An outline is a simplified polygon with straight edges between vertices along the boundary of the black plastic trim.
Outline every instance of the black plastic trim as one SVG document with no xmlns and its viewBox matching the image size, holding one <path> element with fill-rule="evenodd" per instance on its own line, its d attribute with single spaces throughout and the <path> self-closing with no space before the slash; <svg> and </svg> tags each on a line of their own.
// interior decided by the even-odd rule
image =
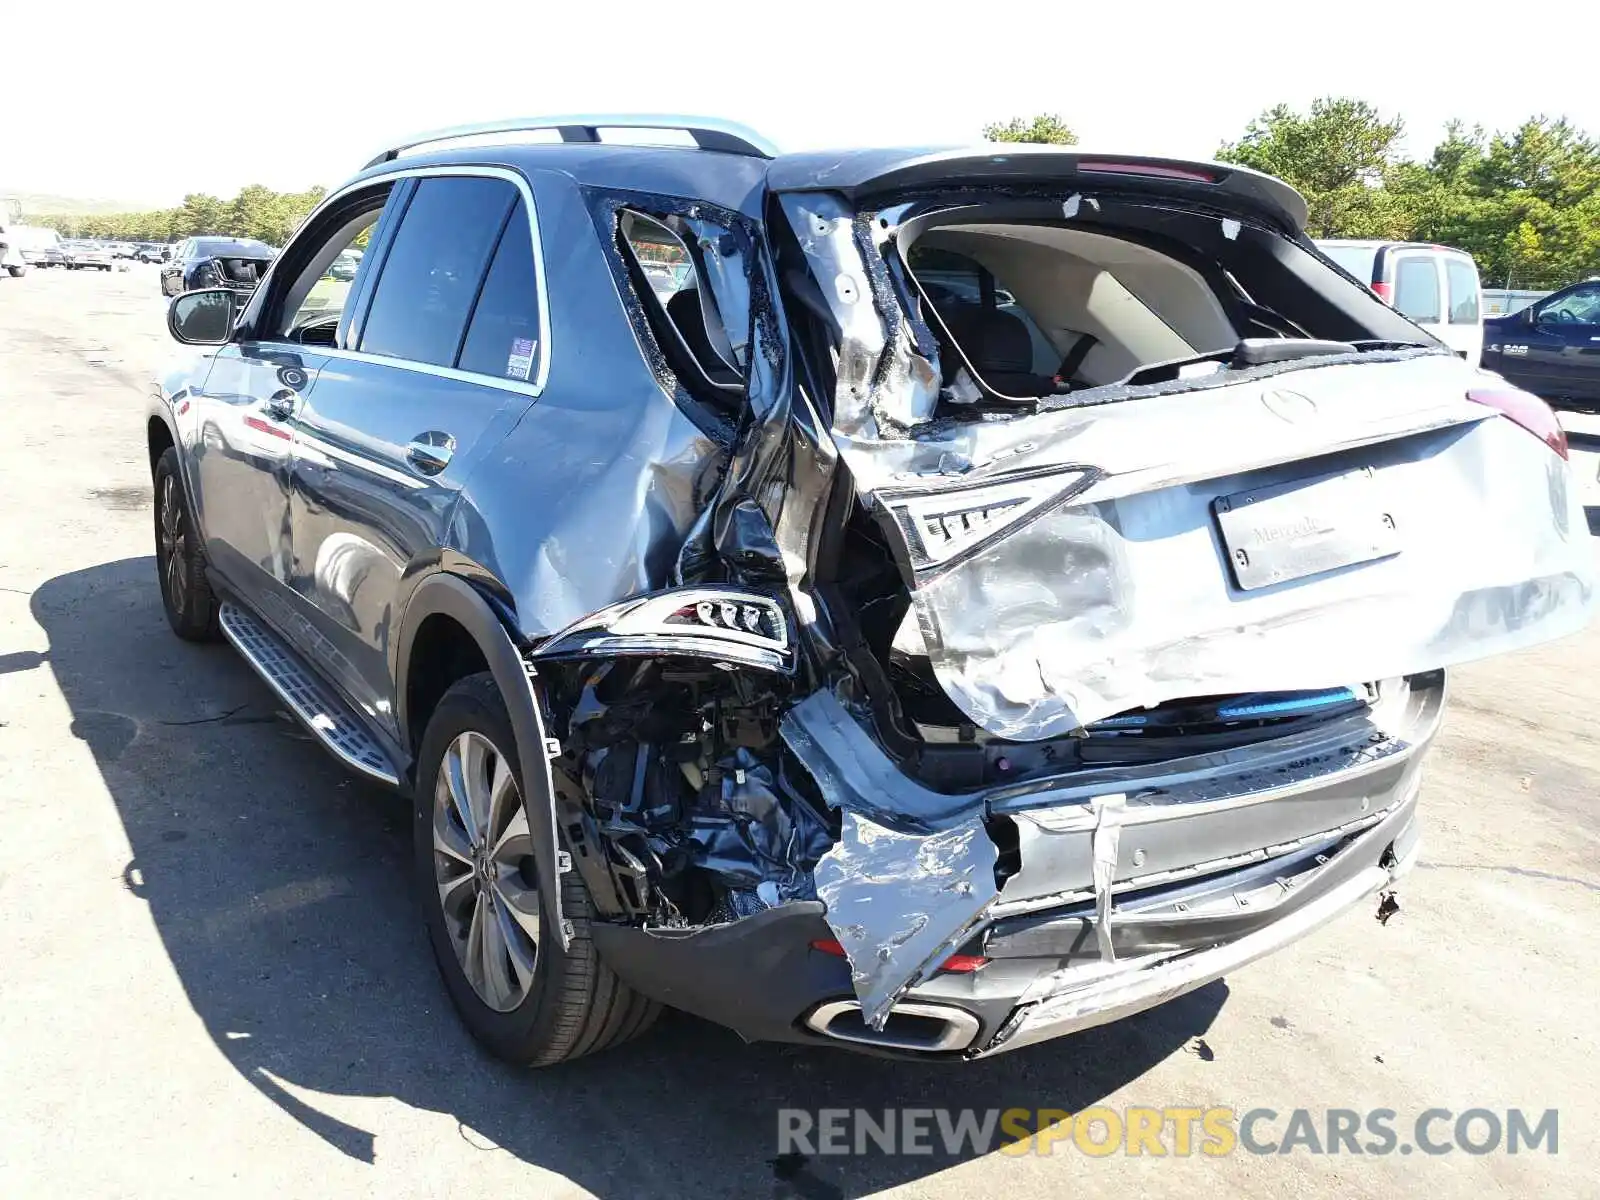
<svg viewBox="0 0 1600 1200">
<path fill-rule="evenodd" d="M 394 661 L 396 717 L 402 730 L 410 728 L 406 702 L 406 679 L 415 636 L 427 617 L 437 614 L 450 617 L 466 630 L 483 654 L 510 715 L 522 777 L 523 801 L 528 816 L 538 879 L 558 880 L 555 798 L 552 793 L 544 721 L 535 698 L 535 681 L 513 638 L 483 596 L 459 576 L 438 571 L 419 584 L 406 606 Z M 563 931 L 559 887 L 540 887 L 548 928 Z"/>
</svg>

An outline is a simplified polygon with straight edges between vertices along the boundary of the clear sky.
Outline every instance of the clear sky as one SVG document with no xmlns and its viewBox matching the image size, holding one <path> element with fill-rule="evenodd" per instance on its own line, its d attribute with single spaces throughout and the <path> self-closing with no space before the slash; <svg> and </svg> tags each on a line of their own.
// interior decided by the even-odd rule
<svg viewBox="0 0 1600 1200">
<path fill-rule="evenodd" d="M 1320 94 L 1352 94 L 1406 120 L 1409 151 L 1425 154 L 1450 116 L 1504 129 L 1535 113 L 1564 116 L 1600 135 L 1600 9 L 1588 2 L 1547 8 L 1361 1 L 1269 6 L 1119 2 L 816 3 L 769 5 L 604 2 L 295 0 L 138 0 L 129 4 L 26 3 L 0 23 L 0 189 L 171 204 L 192 190 L 229 196 L 249 182 L 286 190 L 342 181 L 395 134 L 490 118 L 554 112 L 684 112 L 738 118 L 790 150 L 875 143 L 934 144 L 977 140 L 986 121 L 1056 111 L 1094 147 L 1206 158 L 1274 102 L 1303 106 Z"/>
</svg>

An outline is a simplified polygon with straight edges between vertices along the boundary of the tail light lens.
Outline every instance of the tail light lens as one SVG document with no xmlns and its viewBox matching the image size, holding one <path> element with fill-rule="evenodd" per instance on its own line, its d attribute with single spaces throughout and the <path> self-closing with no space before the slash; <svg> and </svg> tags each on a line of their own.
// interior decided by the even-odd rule
<svg viewBox="0 0 1600 1200">
<path fill-rule="evenodd" d="M 1569 458 L 1567 437 L 1554 412 L 1547 404 L 1532 394 L 1513 388 L 1470 389 L 1466 395 L 1469 400 L 1495 409 L 1521 427 L 1538 437 L 1565 460 Z"/>
<path fill-rule="evenodd" d="M 1209 184 L 1218 182 L 1214 173 L 1191 168 L 1153 163 L 1118 161 L 1081 161 L 1077 164 L 1079 172 L 1115 174 L 1190 181 Z"/>
<path fill-rule="evenodd" d="M 958 954 L 948 957 L 939 969 L 944 972 L 957 973 L 970 973 L 986 965 L 990 960 L 983 956 Z M 812 949 L 838 957 L 844 958 L 847 954 L 841 944 L 835 939 L 818 939 L 809 943 Z"/>
<path fill-rule="evenodd" d="M 948 570 L 1053 507 L 1071 499 L 1101 478 L 1093 469 L 1053 466 L 1016 471 L 969 483 L 954 482 L 946 476 L 933 483 L 878 488 L 875 492 L 899 527 L 914 571 L 920 581 Z"/>
<path fill-rule="evenodd" d="M 1392 306 L 1393 302 L 1393 287 L 1390 283 L 1380 281 L 1372 284 L 1372 290 L 1384 303 Z"/>
</svg>

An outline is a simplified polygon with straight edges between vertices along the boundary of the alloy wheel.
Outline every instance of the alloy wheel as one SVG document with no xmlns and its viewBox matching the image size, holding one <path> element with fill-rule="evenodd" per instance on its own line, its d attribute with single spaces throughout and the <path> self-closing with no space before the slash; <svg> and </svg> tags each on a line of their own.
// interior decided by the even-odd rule
<svg viewBox="0 0 1600 1200">
<path fill-rule="evenodd" d="M 436 884 L 447 933 L 466 978 L 480 999 L 495 1011 L 508 1012 L 522 1004 L 532 986 L 539 947 L 540 904 L 533 866 L 530 829 L 510 764 L 487 737 L 470 729 L 456 737 L 446 750 L 433 794 L 432 829 Z"/>
<path fill-rule="evenodd" d="M 157 536 L 160 565 L 166 585 L 168 601 L 174 612 L 181 613 L 185 611 L 188 595 L 188 571 L 186 533 L 180 496 L 175 476 L 168 474 L 162 480 L 157 516 Z"/>
</svg>

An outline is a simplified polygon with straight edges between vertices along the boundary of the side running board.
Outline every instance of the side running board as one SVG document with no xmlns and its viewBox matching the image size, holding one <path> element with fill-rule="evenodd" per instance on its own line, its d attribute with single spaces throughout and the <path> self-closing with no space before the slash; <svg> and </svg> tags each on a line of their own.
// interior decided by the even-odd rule
<svg viewBox="0 0 1600 1200">
<path fill-rule="evenodd" d="M 399 786 L 398 772 L 385 751 L 370 735 L 355 714 L 292 653 L 270 629 L 245 610 L 232 602 L 223 602 L 219 611 L 219 624 L 224 635 L 301 722 L 339 759 L 367 776 L 391 786 Z"/>
</svg>

